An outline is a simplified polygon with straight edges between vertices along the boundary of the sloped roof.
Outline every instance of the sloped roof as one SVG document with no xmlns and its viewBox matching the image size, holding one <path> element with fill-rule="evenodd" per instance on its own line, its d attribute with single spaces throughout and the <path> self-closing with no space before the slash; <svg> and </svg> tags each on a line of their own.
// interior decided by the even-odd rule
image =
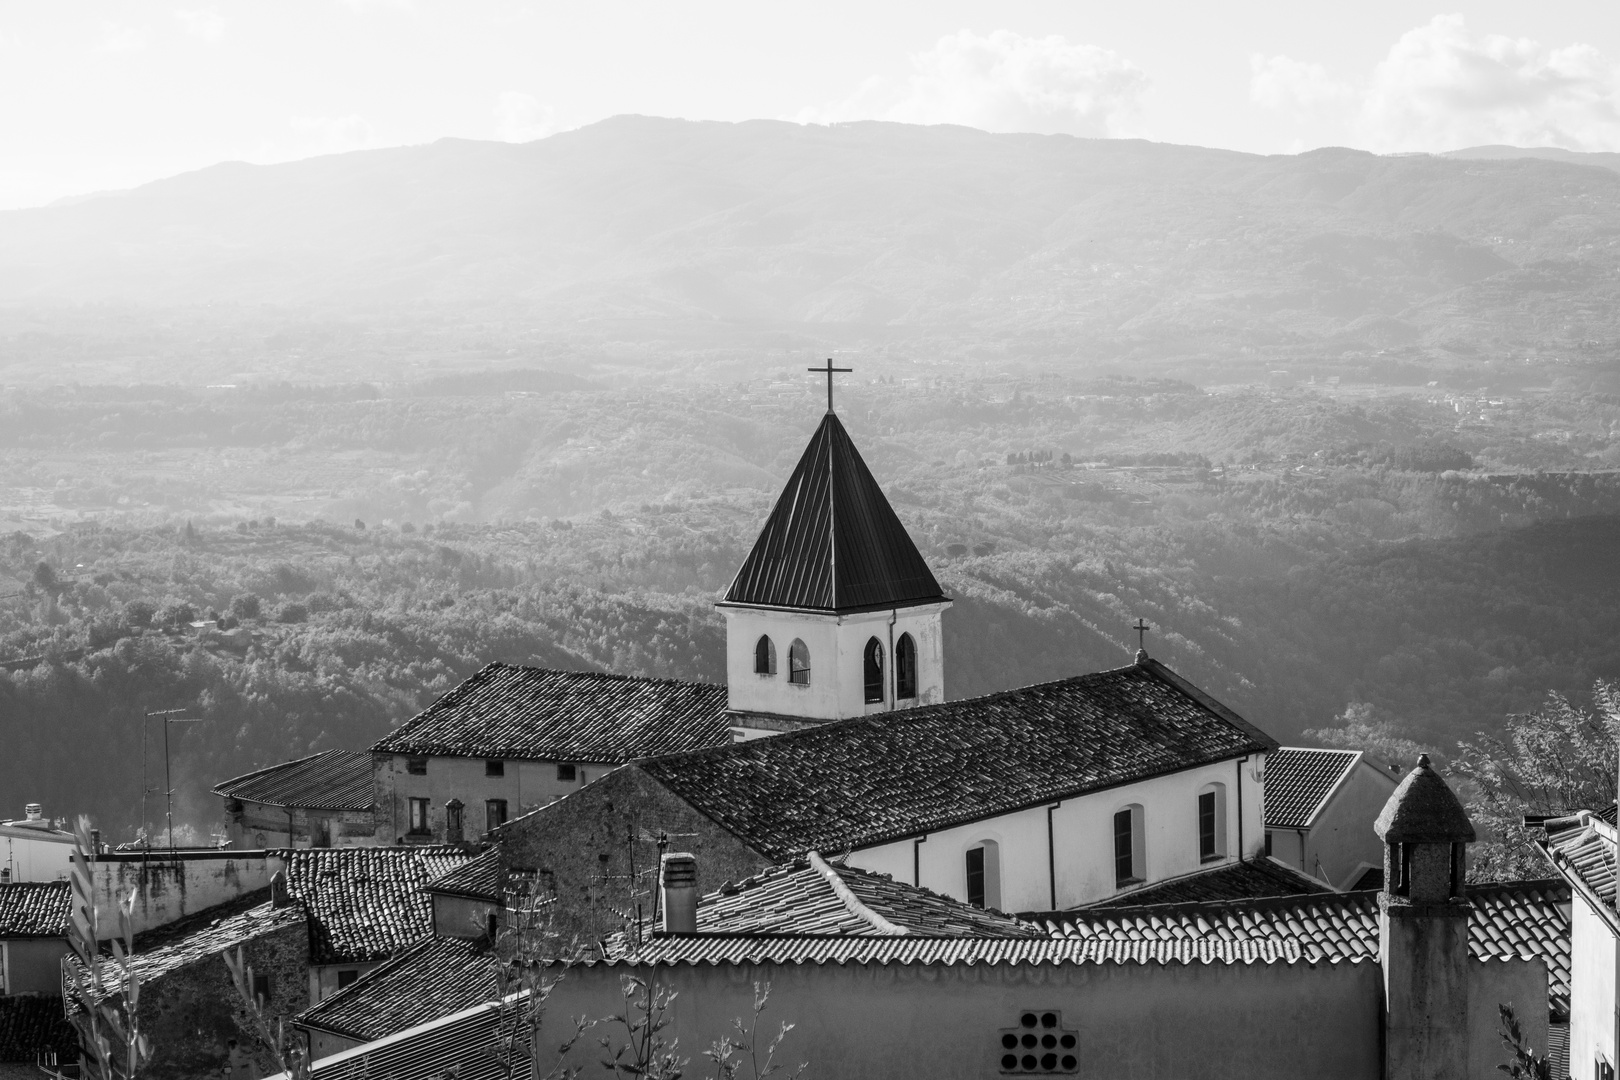
<svg viewBox="0 0 1620 1080">
<path fill-rule="evenodd" d="M 1555 868 L 1584 897 L 1584 901 L 1620 936 L 1620 914 L 1616 910 L 1615 826 L 1598 814 L 1583 813 L 1544 821 L 1541 825 L 1545 835 L 1537 841 Z"/>
<path fill-rule="evenodd" d="M 1253 860 L 1239 861 L 1154 884 L 1113 897 L 1087 907 L 1117 907 L 1234 900 L 1250 898 L 1333 893 L 1333 889 L 1268 856 Z"/>
<path fill-rule="evenodd" d="M 1204 903 L 1095 908 L 1041 915 L 1031 920 L 1057 937 L 1079 941 L 1150 945 L 1194 945 L 1210 942 L 1288 946 L 1310 962 L 1377 960 L 1379 953 L 1378 904 L 1376 890 L 1350 893 Z M 1568 1016 L 1570 984 L 1570 921 L 1559 905 L 1569 903 L 1569 889 L 1562 881 L 1529 881 L 1467 886 L 1467 895 L 1473 905 L 1469 918 L 1469 952 L 1478 961 L 1540 956 L 1548 966 L 1550 1014 Z"/>
<path fill-rule="evenodd" d="M 494 959 L 489 950 L 478 943 L 455 938 L 429 937 L 407 948 L 395 958 L 365 974 L 349 986 L 297 1016 L 294 1023 L 363 1042 L 377 1040 L 497 998 Z"/>
<path fill-rule="evenodd" d="M 20 882 L 0 884 L 0 939 L 66 936 L 71 915 L 72 897 L 71 887 L 68 881 Z"/>
<path fill-rule="evenodd" d="M 186 933 L 166 926 L 164 938 L 137 939 L 133 966 L 141 982 L 145 983 L 204 959 L 221 954 L 258 937 L 292 927 L 304 927 L 306 916 L 304 909 L 297 904 L 276 908 L 268 901 L 266 891 L 261 890 L 255 898 L 257 902 L 245 908 L 235 903 L 202 912 L 187 920 Z"/>
<path fill-rule="evenodd" d="M 374 805 L 373 762 L 370 753 L 333 749 L 292 761 L 258 770 L 224 781 L 212 789 L 215 794 L 245 801 L 274 806 L 342 810 L 369 810 Z"/>
<path fill-rule="evenodd" d="M 1284 747 L 1267 756 L 1265 767 L 1264 802 L 1264 821 L 1268 827 L 1305 828 L 1310 826 L 1336 786 L 1355 766 L 1361 755 L 1359 751 Z"/>
<path fill-rule="evenodd" d="M 78 1041 L 76 1032 L 66 1017 L 63 998 L 56 996 L 30 995 L 0 996 L 0 1065 L 26 1064 L 32 1067 L 42 1053 L 54 1052 L 59 1062 L 67 1064 L 78 1060 Z"/>
<path fill-rule="evenodd" d="M 492 1050 L 499 1040 L 503 1020 L 500 1005 L 492 1000 L 316 1061 L 310 1066 L 312 1080 L 442 1080 L 446 1075 L 462 1080 L 503 1080 L 510 1074 Z M 269 1080 L 287 1080 L 287 1073 L 279 1073 Z M 525 995 L 512 995 L 507 1001 L 520 1002 Z"/>
<path fill-rule="evenodd" d="M 726 714 L 727 694 L 724 685 L 643 678 L 592 672 L 571 672 L 491 663 L 371 747 L 372 751 L 433 756 L 457 756 L 616 764 L 638 758 L 721 745 L 733 740 Z"/>
<path fill-rule="evenodd" d="M 810 729 L 704 751 L 642 761 L 634 765 L 769 859 L 784 862 L 811 849 L 832 852 L 896 840 L 1123 783 L 1275 748 L 1276 742 L 1154 660 L 1144 660 L 1131 666 L 986 696 L 836 722 Z"/>
<path fill-rule="evenodd" d="M 941 588 L 835 414 L 828 412 L 812 437 L 756 541 L 727 592 L 723 602 L 820 611 L 843 611 L 944 600 Z"/>
<path fill-rule="evenodd" d="M 302 902 L 309 915 L 311 963 L 319 965 L 383 960 L 432 933 L 431 899 L 422 887 L 467 860 L 465 852 L 451 846 L 429 847 L 366 847 L 288 850 L 284 852 L 286 883 L 289 894 Z"/>
<path fill-rule="evenodd" d="M 481 854 L 471 858 L 431 881 L 424 887 L 429 891 L 498 902 L 503 899 L 503 873 L 498 849 L 491 848 Z"/>
<path fill-rule="evenodd" d="M 893 880 L 890 876 L 848 866 L 829 864 L 813 851 L 804 859 L 780 865 L 701 898 L 697 910 L 698 934 L 896 936 L 900 934 L 971 937 L 1030 937 L 1035 932 L 1011 916 L 976 907 L 931 891 Z"/>
<path fill-rule="evenodd" d="M 1374 830 L 1384 843 L 1445 843 L 1473 841 L 1477 837 L 1474 828 L 1459 800 L 1449 786 L 1432 768 L 1427 754 L 1422 754 L 1416 765 L 1398 785 L 1374 822 Z"/>
</svg>

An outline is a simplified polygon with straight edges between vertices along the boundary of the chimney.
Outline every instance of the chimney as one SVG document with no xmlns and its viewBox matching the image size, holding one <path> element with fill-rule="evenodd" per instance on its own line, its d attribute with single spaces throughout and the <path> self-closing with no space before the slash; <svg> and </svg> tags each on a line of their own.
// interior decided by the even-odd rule
<svg viewBox="0 0 1620 1080">
<path fill-rule="evenodd" d="M 91 840 L 92 855 L 98 855 L 102 853 L 101 832 L 99 828 L 94 828 L 90 830 Z"/>
<path fill-rule="evenodd" d="M 0 868 L 0 884 L 9 884 L 11 880 L 11 869 L 8 867 Z"/>
<path fill-rule="evenodd" d="M 1380 921 L 1380 957 L 1385 985 L 1385 1080 L 1464 1080 L 1468 1070 L 1470 1031 L 1468 920 L 1472 906 L 1465 893 L 1466 845 L 1475 840 L 1475 831 L 1456 795 L 1433 769 L 1426 753 L 1395 789 L 1373 826 L 1385 846 L 1384 886 L 1379 895 Z"/>
<path fill-rule="evenodd" d="M 697 899 L 696 860 L 692 853 L 672 853 L 663 854 L 661 862 L 662 912 L 661 931 L 666 934 L 696 934 L 696 913 Z"/>
<path fill-rule="evenodd" d="M 279 909 L 291 906 L 292 900 L 287 890 L 285 871 L 278 871 L 270 878 L 271 903 L 273 908 Z"/>
<path fill-rule="evenodd" d="M 42 806 L 40 803 L 28 803 L 25 807 L 25 819 L 29 822 L 41 822 L 43 819 Z"/>
</svg>

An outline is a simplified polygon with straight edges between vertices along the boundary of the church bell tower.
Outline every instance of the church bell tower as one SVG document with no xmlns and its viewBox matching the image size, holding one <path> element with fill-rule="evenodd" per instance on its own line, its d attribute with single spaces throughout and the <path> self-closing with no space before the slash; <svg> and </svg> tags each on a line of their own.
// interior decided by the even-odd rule
<svg viewBox="0 0 1620 1080">
<path fill-rule="evenodd" d="M 831 361 L 824 370 L 829 378 L 828 409 L 719 607 L 726 621 L 728 702 L 737 728 L 748 734 L 766 734 L 820 722 L 944 701 L 944 668 L 941 616 L 950 603 L 831 407 Z"/>
</svg>

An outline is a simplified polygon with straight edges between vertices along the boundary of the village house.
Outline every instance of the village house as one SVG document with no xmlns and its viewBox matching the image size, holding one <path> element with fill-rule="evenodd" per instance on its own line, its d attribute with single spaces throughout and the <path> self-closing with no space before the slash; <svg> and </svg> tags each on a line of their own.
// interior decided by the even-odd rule
<svg viewBox="0 0 1620 1080">
<path fill-rule="evenodd" d="M 71 891 L 67 881 L 29 882 L 0 882 L 0 1080 L 40 1076 L 38 1065 L 66 1064 L 76 1060 L 77 1037 L 65 1017 L 61 978 L 61 959 L 69 950 L 67 938 L 71 907 Z"/>
<path fill-rule="evenodd" d="M 28 803 L 23 818 L 0 822 L 0 844 L 4 845 L 0 855 L 0 882 L 52 881 L 66 878 L 70 869 L 73 835 L 45 818 L 40 803 Z"/>
<path fill-rule="evenodd" d="M 1538 846 L 1572 892 L 1570 939 L 1572 958 L 1567 1074 L 1575 1080 L 1614 1080 L 1620 1067 L 1620 951 L 1620 917 L 1616 904 L 1617 837 L 1614 805 L 1600 812 L 1588 810 L 1539 822 Z"/>
<path fill-rule="evenodd" d="M 1271 754 L 1266 761 L 1264 809 L 1267 854 L 1342 891 L 1377 887 L 1381 884 L 1382 856 L 1376 837 L 1365 827 L 1387 800 L 1400 777 L 1361 751 L 1284 747 Z"/>
<path fill-rule="evenodd" d="M 378 842 L 374 810 L 373 759 L 369 753 L 329 749 L 310 756 L 238 776 L 213 787 L 214 793 L 223 796 L 229 848 L 251 849 L 372 845 Z"/>
</svg>

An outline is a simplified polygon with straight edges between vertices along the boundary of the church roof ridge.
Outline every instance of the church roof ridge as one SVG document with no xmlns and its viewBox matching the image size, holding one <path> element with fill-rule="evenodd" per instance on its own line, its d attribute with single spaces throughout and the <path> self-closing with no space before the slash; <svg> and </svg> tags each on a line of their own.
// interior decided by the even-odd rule
<svg viewBox="0 0 1620 1080">
<path fill-rule="evenodd" d="M 844 612 L 947 600 L 944 593 L 835 413 L 827 412 L 814 433 L 721 603 L 814 611 Z"/>
</svg>

